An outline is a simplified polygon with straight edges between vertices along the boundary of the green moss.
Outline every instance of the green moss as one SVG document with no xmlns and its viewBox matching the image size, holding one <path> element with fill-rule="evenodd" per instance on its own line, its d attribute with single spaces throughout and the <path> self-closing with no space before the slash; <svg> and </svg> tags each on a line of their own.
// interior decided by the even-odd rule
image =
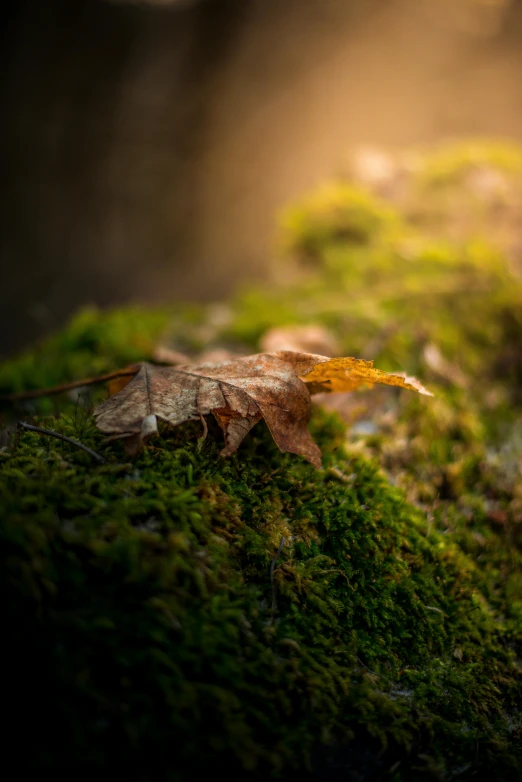
<svg viewBox="0 0 522 782">
<path fill-rule="evenodd" d="M 438 187 L 462 184 L 462 178 L 475 168 L 487 168 L 509 175 L 522 173 L 522 150 L 518 144 L 507 141 L 496 141 L 468 140 L 453 144 L 444 145 L 428 153 L 423 159 L 420 169 L 420 175 L 422 182 L 429 186 Z"/>
<path fill-rule="evenodd" d="M 243 343 L 253 350 L 268 327 L 316 322 L 330 328 L 345 354 L 377 359 L 381 367 L 415 372 L 437 393 L 433 401 L 384 388 L 338 399 L 340 417 L 317 406 L 310 426 L 324 453 L 324 470 L 317 471 L 297 457 L 280 454 L 263 424 L 255 426 L 235 458 L 219 458 L 220 434 L 212 429 L 203 447 L 198 447 L 199 425 L 165 429 L 130 465 L 119 443 L 105 444 L 88 413 L 102 391 L 84 391 L 81 402 L 60 396 L 46 406 L 24 404 L 4 410 L 5 419 L 40 412 L 39 423 L 76 438 L 108 458 L 104 466 L 66 443 L 28 432 L 17 433 L 0 453 L 0 576 L 6 597 L 7 668 L 17 683 L 16 699 L 3 702 L 12 729 L 23 733 L 31 750 L 20 762 L 33 770 L 89 776 L 109 770 L 136 779 L 182 781 L 217 772 L 232 779 L 336 780 L 353 778 L 400 781 L 470 779 L 493 774 L 499 780 L 518 779 L 522 770 L 520 652 L 522 636 L 522 404 L 519 360 L 522 286 L 501 244 L 471 236 L 456 240 L 443 230 L 436 239 L 392 204 L 390 208 L 345 186 L 299 204 L 285 230 L 288 251 L 304 261 L 289 283 L 240 294 L 218 326 L 209 310 L 86 312 L 45 344 L 0 368 L 1 386 L 7 390 L 43 386 L 111 369 L 150 356 L 155 340 L 168 333 L 174 347 L 194 350 L 205 344 Z M 346 229 L 348 213 L 359 233 Z"/>
<path fill-rule="evenodd" d="M 0 389 L 14 391 L 43 388 L 76 379 L 111 371 L 117 366 L 132 363 L 150 355 L 158 336 L 172 317 L 172 312 L 168 310 L 163 311 L 147 310 L 135 307 L 121 311 L 117 310 L 103 313 L 93 308 L 85 309 L 76 316 L 66 329 L 48 338 L 35 349 L 28 351 L 21 356 L 6 362 L 0 368 Z"/>
<path fill-rule="evenodd" d="M 281 217 L 282 243 L 283 248 L 296 249 L 310 258 L 314 258 L 322 249 L 325 243 L 338 242 L 358 245 L 367 243 L 385 229 L 390 230 L 398 220 L 398 216 L 385 202 L 358 188 L 344 182 L 332 182 L 288 208 Z"/>
<path fill-rule="evenodd" d="M 242 296 L 235 305 L 235 316 L 228 333 L 255 346 L 262 333 L 270 327 L 318 322 L 328 326 L 337 335 L 342 353 L 375 359 L 384 368 L 423 374 L 425 370 L 419 345 L 436 344 L 448 360 L 456 361 L 464 371 L 492 373 L 497 371 L 499 353 L 513 348 L 520 335 L 518 314 L 522 300 L 522 287 L 506 268 L 505 259 L 497 249 L 477 240 L 463 245 L 408 239 L 403 242 L 362 248 L 326 244 L 321 255 L 322 266 L 315 273 L 308 272 L 284 288 L 259 290 Z"/>
<path fill-rule="evenodd" d="M 476 741 L 481 741 L 482 760 L 508 772 L 518 753 L 509 741 L 520 685 L 516 676 L 516 656 L 506 639 L 516 636 L 518 616 L 497 593 L 496 572 L 484 572 L 465 549 L 412 506 L 365 459 L 349 457 L 342 448 L 343 428 L 336 419 L 317 410 L 312 424 L 325 452 L 325 470 L 321 473 L 297 459 L 279 454 L 264 429 L 255 430 L 239 456 L 223 463 L 212 439 L 198 452 L 194 427 L 167 431 L 131 465 L 122 464 L 118 446 L 105 447 L 89 422 L 81 429 L 82 440 L 110 457 L 107 466 L 94 466 L 86 454 L 28 432 L 19 437 L 11 454 L 2 456 L 2 582 L 11 597 L 8 608 L 10 668 L 20 679 L 16 705 L 31 699 L 31 715 L 23 714 L 24 731 L 31 736 L 33 766 L 56 771 L 61 763 L 94 771 L 121 763 L 140 770 L 144 779 L 151 756 L 163 766 L 161 779 L 183 779 L 221 767 L 237 778 L 284 774 L 314 764 L 319 775 L 329 766 L 319 747 L 336 742 L 340 753 L 354 735 L 381 748 L 371 778 L 386 778 L 385 770 L 401 759 L 406 780 L 428 752 L 449 772 L 464 762 L 474 765 Z M 79 436 L 74 419 L 65 416 L 54 424 L 63 433 Z M 285 541 L 271 578 L 269 569 L 283 537 Z M 513 573 L 521 565 L 517 555 L 511 563 Z"/>
</svg>

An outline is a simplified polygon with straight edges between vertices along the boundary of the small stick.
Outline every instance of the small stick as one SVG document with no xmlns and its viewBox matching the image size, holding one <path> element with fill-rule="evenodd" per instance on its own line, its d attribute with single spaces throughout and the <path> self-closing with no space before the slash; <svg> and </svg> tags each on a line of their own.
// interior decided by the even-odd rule
<svg viewBox="0 0 522 782">
<path fill-rule="evenodd" d="M 366 666 L 359 657 L 355 657 L 358 661 L 367 671 L 373 675 L 383 679 L 388 682 L 392 687 L 394 686 L 392 681 L 384 675 L 376 673 L 377 672 L 373 671 Z"/>
<path fill-rule="evenodd" d="M 326 569 L 318 572 L 327 573 L 338 573 L 344 577 L 347 582 L 348 586 L 352 589 L 353 592 L 354 588 L 353 586 L 352 586 L 348 577 L 344 571 L 340 569 Z"/>
<path fill-rule="evenodd" d="M 277 560 L 281 553 L 286 541 L 284 535 L 281 539 L 280 544 L 272 561 L 270 567 L 270 578 L 272 589 L 272 612 L 275 613 L 276 607 L 276 594 L 274 576 L 275 565 Z"/>
<path fill-rule="evenodd" d="M 104 464 L 106 461 L 101 455 L 82 443 L 55 431 L 32 425 L 22 421 L 18 421 L 17 424 L 24 429 L 47 435 L 69 443 L 83 450 L 88 453 L 100 463 Z"/>
<path fill-rule="evenodd" d="M 465 615 L 479 609 L 480 607 L 481 606 L 477 605 L 465 610 L 464 610 L 460 612 L 449 615 L 449 618 L 453 619 L 454 618 Z"/>
<path fill-rule="evenodd" d="M 18 401 L 27 400 L 60 393 L 80 387 L 91 385 L 108 381 L 119 377 L 132 376 L 136 374 L 139 369 L 139 365 L 131 365 L 129 367 L 92 378 L 83 379 L 44 389 L 38 389 L 29 391 L 6 394 L 0 394 L 0 402 L 5 401 L 11 402 Z"/>
</svg>

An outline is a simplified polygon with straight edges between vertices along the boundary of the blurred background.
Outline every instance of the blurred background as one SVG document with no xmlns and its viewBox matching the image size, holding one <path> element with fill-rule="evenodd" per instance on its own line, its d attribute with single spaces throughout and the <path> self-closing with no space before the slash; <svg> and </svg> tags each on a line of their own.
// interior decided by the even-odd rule
<svg viewBox="0 0 522 782">
<path fill-rule="evenodd" d="M 341 169 L 347 151 L 362 144 L 393 149 L 470 136 L 522 138 L 522 3 L 504 0 L 142 0 L 6 0 L 2 12 L 2 67 L 1 71 L 3 204 L 0 237 L 0 355 L 10 354 L 62 324 L 78 308 L 91 303 L 103 307 L 127 302 L 206 301 L 228 295 L 241 283 L 264 279 L 273 253 L 276 215 L 284 204 Z"/>
</svg>

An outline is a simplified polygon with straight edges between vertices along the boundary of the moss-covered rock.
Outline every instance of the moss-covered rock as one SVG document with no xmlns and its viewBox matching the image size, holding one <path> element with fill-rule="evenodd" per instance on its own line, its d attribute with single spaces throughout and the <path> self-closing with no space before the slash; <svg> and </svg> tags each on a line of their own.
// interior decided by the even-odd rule
<svg viewBox="0 0 522 782">
<path fill-rule="evenodd" d="M 3 705 L 12 730 L 24 738 L 28 751 L 18 762 L 27 770 L 81 776 L 110 772 L 136 779 L 180 782 L 216 773 L 234 780 L 276 779 L 363 780 L 471 779 L 494 772 L 497 780 L 518 779 L 522 773 L 520 646 L 522 635 L 522 399 L 520 392 L 521 283 L 505 244 L 467 232 L 466 239 L 452 238 L 454 213 L 436 241 L 417 213 L 430 214 L 429 157 L 408 174 L 410 192 L 424 192 L 415 216 L 409 198 L 371 194 L 343 181 L 292 207 L 284 220 L 283 244 L 294 259 L 289 281 L 243 294 L 225 308 L 186 308 L 182 313 L 130 310 L 81 313 L 65 331 L 0 368 L 0 384 L 5 391 L 43 386 L 109 370 L 150 355 L 159 338 L 182 350 L 231 344 L 255 351 L 265 330 L 273 326 L 318 323 L 331 329 L 345 354 L 377 359 L 383 368 L 417 373 L 437 394 L 433 401 L 386 389 L 331 400 L 335 413 L 316 406 L 311 425 L 324 454 L 324 470 L 318 471 L 297 457 L 279 454 L 263 424 L 256 426 L 233 459 L 220 460 L 217 431 L 201 447 L 199 427 L 166 428 L 131 465 L 118 444 L 104 444 L 88 413 L 102 390 L 19 404 L 13 414 L 37 416 L 37 422 L 83 442 L 106 457 L 104 466 L 67 443 L 26 431 L 14 433 L 0 454 L 1 574 L 6 610 L 7 670 L 17 690 Z M 485 162 L 496 171 L 499 152 Z"/>
</svg>

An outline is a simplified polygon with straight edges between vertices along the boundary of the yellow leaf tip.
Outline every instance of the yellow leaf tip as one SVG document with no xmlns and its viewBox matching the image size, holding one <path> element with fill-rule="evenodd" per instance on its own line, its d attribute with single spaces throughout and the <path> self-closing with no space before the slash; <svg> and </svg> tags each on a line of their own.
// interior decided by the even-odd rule
<svg viewBox="0 0 522 782">
<path fill-rule="evenodd" d="M 435 395 L 423 386 L 415 377 L 409 377 L 407 376 L 403 378 L 405 383 L 420 394 L 432 397 Z"/>
</svg>

